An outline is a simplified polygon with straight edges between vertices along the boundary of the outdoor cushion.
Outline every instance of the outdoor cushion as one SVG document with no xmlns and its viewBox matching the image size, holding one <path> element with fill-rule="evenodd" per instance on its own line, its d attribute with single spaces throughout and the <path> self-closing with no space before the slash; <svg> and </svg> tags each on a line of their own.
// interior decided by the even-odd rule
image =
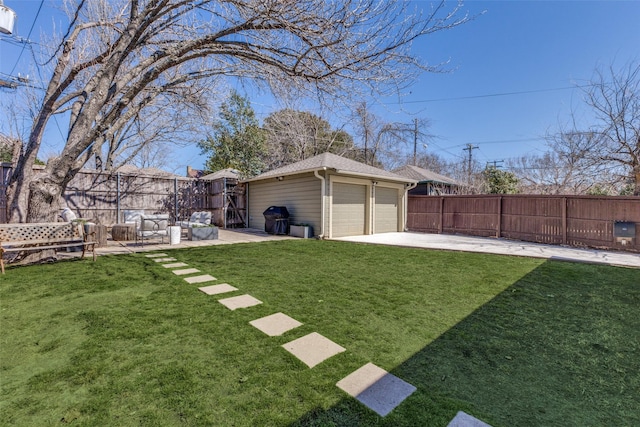
<svg viewBox="0 0 640 427">
<path fill-rule="evenodd" d="M 144 215 L 144 210 L 124 210 L 123 213 L 124 222 L 127 223 L 139 223 L 141 214 L 142 215 Z"/>
<path fill-rule="evenodd" d="M 199 222 L 202 224 L 210 225 L 212 217 L 211 212 L 203 211 L 200 216 Z"/>
<path fill-rule="evenodd" d="M 179 221 L 175 223 L 185 229 L 195 225 L 210 225 L 212 220 L 212 216 L 211 212 L 203 211 L 198 211 L 193 213 L 190 217 L 189 221 Z"/>
<path fill-rule="evenodd" d="M 62 211 L 61 216 L 64 220 L 66 222 L 70 222 L 76 219 L 77 219 L 77 217 L 73 211 L 69 208 L 67 207 Z"/>
</svg>

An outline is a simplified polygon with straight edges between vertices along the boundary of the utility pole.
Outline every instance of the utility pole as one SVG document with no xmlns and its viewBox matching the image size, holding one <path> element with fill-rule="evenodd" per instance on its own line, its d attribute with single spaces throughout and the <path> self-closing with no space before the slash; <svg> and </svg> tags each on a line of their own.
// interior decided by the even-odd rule
<svg viewBox="0 0 640 427">
<path fill-rule="evenodd" d="M 366 102 L 363 102 L 359 108 L 361 112 L 361 118 L 364 135 L 363 134 L 364 140 L 364 163 L 368 165 L 368 144 L 369 126 L 367 120 L 368 116 L 367 115 L 367 111 Z"/>
<path fill-rule="evenodd" d="M 417 162 L 417 150 L 418 130 L 418 119 L 414 117 L 414 140 L 413 161 L 413 165 L 416 166 Z"/>
<path fill-rule="evenodd" d="M 471 183 L 471 176 L 472 156 L 472 150 L 474 149 L 478 149 L 479 147 L 469 143 L 465 146 L 467 147 L 462 150 L 468 151 L 468 156 L 467 175 L 467 183 L 470 187 Z"/>
<path fill-rule="evenodd" d="M 491 161 L 487 162 L 486 166 L 487 170 L 490 166 L 490 164 L 492 164 L 491 168 L 495 169 L 500 168 L 503 166 L 499 166 L 498 163 L 502 163 L 505 161 L 503 160 L 493 160 L 495 161 Z"/>
</svg>

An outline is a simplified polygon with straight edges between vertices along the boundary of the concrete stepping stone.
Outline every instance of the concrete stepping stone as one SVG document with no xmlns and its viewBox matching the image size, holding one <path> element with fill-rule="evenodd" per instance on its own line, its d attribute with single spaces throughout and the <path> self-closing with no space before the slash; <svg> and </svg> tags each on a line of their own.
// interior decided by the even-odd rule
<svg viewBox="0 0 640 427">
<path fill-rule="evenodd" d="M 416 390 L 414 386 L 389 373 L 383 369 L 371 363 L 368 363 L 341 380 L 336 385 L 341 389 L 381 416 L 385 416 Z"/>
<path fill-rule="evenodd" d="M 282 313 L 278 313 L 248 322 L 253 326 L 266 334 L 270 336 L 279 336 L 286 332 L 302 325 L 302 323 Z"/>
<path fill-rule="evenodd" d="M 188 264 L 181 262 L 179 262 L 177 263 L 163 264 L 162 266 L 165 268 L 172 268 L 187 267 L 188 265 Z"/>
<path fill-rule="evenodd" d="M 154 261 L 159 263 L 161 262 L 165 262 L 178 261 L 174 258 L 152 258 L 153 260 Z"/>
<path fill-rule="evenodd" d="M 238 296 L 219 300 L 217 301 L 219 302 L 231 310 L 235 310 L 241 308 L 246 308 L 261 304 L 263 302 L 249 295 L 245 294 L 245 295 Z"/>
<path fill-rule="evenodd" d="M 460 410 L 447 426 L 448 427 L 491 427 L 490 425 Z"/>
<path fill-rule="evenodd" d="M 281 346 L 298 358 L 310 368 L 312 368 L 327 359 L 347 350 L 325 337 L 315 332 L 314 332 L 285 344 Z"/>
<path fill-rule="evenodd" d="M 198 289 L 206 294 L 211 295 L 215 295 L 229 292 L 238 290 L 238 289 L 228 284 L 224 283 L 222 284 L 214 285 L 203 287 L 198 288 Z"/>
<path fill-rule="evenodd" d="M 165 257 L 169 256 L 165 253 L 152 253 L 154 254 L 149 254 L 145 255 L 146 257 L 151 258 Z"/>
<path fill-rule="evenodd" d="M 191 284 L 208 282 L 209 281 L 213 281 L 217 280 L 216 278 L 210 275 L 199 275 L 201 276 L 196 276 L 188 277 L 184 278 L 185 281 Z"/>
<path fill-rule="evenodd" d="M 189 268 L 187 269 L 173 270 L 172 272 L 177 275 L 184 275 L 189 274 L 198 273 L 201 271 L 195 268 Z"/>
</svg>

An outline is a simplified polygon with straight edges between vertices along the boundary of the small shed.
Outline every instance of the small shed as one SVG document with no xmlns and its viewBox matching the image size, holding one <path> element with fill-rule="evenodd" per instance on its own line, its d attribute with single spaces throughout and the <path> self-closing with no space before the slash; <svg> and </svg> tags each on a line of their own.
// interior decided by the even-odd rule
<svg viewBox="0 0 640 427">
<path fill-rule="evenodd" d="M 313 227 L 314 235 L 321 238 L 328 238 L 389 232 L 405 231 L 407 190 L 415 186 L 416 181 L 399 175 L 330 153 L 323 154 L 270 171 L 245 181 L 247 186 L 248 227 L 264 229 L 264 211 L 271 206 L 286 206 L 290 215 L 289 222 L 293 224 L 307 224 Z"/>
<path fill-rule="evenodd" d="M 246 227 L 246 213 L 244 184 L 239 182 L 240 174 L 238 170 L 231 168 L 227 168 L 200 177 L 200 181 L 205 182 L 207 189 L 207 205 L 212 207 L 213 223 L 221 227 L 225 228 Z"/>
<path fill-rule="evenodd" d="M 418 181 L 418 185 L 410 191 L 410 195 L 433 195 L 458 194 L 461 186 L 458 182 L 453 179 L 426 169 L 411 165 L 407 165 L 394 171 L 394 173 Z"/>
</svg>

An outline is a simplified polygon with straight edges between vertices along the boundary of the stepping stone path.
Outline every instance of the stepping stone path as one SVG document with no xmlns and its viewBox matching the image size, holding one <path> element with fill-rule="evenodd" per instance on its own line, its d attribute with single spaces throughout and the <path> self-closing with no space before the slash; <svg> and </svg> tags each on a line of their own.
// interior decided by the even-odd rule
<svg viewBox="0 0 640 427">
<path fill-rule="evenodd" d="M 235 310 L 241 308 L 246 308 L 261 304 L 263 302 L 249 295 L 244 295 L 223 299 L 217 301 L 222 304 L 231 310 Z"/>
<path fill-rule="evenodd" d="M 200 287 L 199 290 L 209 295 L 215 295 L 229 292 L 238 290 L 238 289 L 228 284 L 224 283 L 223 284 L 207 286 L 208 287 Z"/>
<path fill-rule="evenodd" d="M 312 333 L 281 346 L 291 353 L 308 366 L 312 368 L 327 359 L 346 350 L 346 349 L 317 333 Z"/>
<path fill-rule="evenodd" d="M 188 264 L 181 262 L 176 262 L 178 263 L 164 264 L 163 263 L 163 267 L 166 268 L 172 268 L 187 267 L 188 265 Z"/>
<path fill-rule="evenodd" d="M 173 270 L 172 272 L 177 275 L 185 275 L 189 274 L 198 273 L 201 271 L 195 268 L 189 268 L 187 269 Z"/>
<path fill-rule="evenodd" d="M 191 284 L 202 283 L 210 281 L 214 281 L 218 279 L 210 275 L 199 275 L 201 276 L 196 276 L 188 277 L 184 278 L 185 281 Z"/>
<path fill-rule="evenodd" d="M 489 424 L 485 423 L 470 415 L 460 410 L 447 426 L 448 427 L 491 427 Z"/>
<path fill-rule="evenodd" d="M 266 334 L 270 336 L 279 336 L 288 331 L 296 328 L 302 325 L 302 323 L 282 313 L 278 313 L 248 322 L 253 326 Z"/>
<path fill-rule="evenodd" d="M 385 416 L 415 391 L 416 387 L 391 374 L 371 363 L 370 362 L 341 380 L 335 385 L 381 416 Z M 302 337 L 286 343 L 282 347 L 311 368 L 336 355 L 347 350 L 315 331 Z M 302 325 L 302 323 L 281 312 L 248 322 L 253 326 L 270 337 L 279 336 Z M 217 300 L 231 310 L 259 305 L 263 302 L 247 294 Z M 447 427 L 492 427 L 463 412 L 459 412 Z M 180 262 L 164 253 L 154 253 L 145 255 L 156 262 L 174 262 L 162 265 L 168 269 L 188 267 L 188 264 Z M 216 295 L 239 290 L 226 283 L 197 288 L 206 295 Z M 204 275 L 185 277 L 185 281 L 191 284 L 203 283 L 217 280 L 214 276 Z M 178 276 L 201 272 L 193 267 L 171 271 Z"/>
<path fill-rule="evenodd" d="M 336 385 L 341 389 L 380 415 L 384 417 L 416 390 L 417 388 L 371 363 L 368 363 L 343 379 L 339 381 Z"/>
</svg>

